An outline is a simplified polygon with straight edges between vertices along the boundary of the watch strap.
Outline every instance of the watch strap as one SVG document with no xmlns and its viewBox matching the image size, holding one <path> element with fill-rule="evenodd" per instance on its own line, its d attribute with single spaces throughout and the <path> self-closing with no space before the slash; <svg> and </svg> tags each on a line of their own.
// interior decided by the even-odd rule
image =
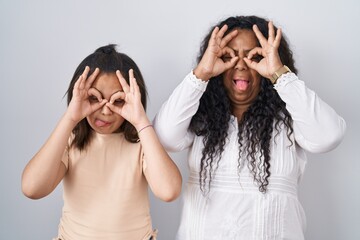
<svg viewBox="0 0 360 240">
<path fill-rule="evenodd" d="M 284 74 L 288 72 L 292 72 L 291 71 L 286 65 L 284 65 L 276 71 L 275 72 L 271 77 L 270 79 L 273 84 L 275 84 L 279 77 Z"/>
</svg>

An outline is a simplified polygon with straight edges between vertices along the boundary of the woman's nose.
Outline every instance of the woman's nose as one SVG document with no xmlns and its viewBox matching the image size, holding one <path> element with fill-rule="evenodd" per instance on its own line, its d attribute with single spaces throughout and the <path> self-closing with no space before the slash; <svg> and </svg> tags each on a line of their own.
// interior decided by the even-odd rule
<svg viewBox="0 0 360 240">
<path fill-rule="evenodd" d="M 239 56 L 239 59 L 236 63 L 234 68 L 240 71 L 245 70 L 249 69 L 248 68 L 248 67 L 245 61 L 244 61 L 242 56 Z"/>
</svg>

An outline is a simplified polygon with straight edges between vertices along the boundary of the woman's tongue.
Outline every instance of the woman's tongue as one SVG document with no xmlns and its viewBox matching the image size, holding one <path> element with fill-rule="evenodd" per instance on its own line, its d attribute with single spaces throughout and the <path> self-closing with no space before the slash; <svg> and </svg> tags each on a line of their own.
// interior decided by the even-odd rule
<svg viewBox="0 0 360 240">
<path fill-rule="evenodd" d="M 238 90 L 246 90 L 249 84 L 249 82 L 245 80 L 234 80 L 235 85 Z"/>
</svg>

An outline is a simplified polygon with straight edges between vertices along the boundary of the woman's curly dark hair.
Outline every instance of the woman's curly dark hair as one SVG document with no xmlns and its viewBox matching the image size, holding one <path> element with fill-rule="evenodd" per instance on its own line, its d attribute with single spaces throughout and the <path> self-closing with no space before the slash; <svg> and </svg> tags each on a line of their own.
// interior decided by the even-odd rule
<svg viewBox="0 0 360 240">
<path fill-rule="evenodd" d="M 270 146 L 272 134 L 274 130 L 279 133 L 281 125 L 285 126 L 287 130 L 287 135 L 291 142 L 290 136 L 293 131 L 291 114 L 286 110 L 286 105 L 281 99 L 271 83 L 268 79 L 261 77 L 260 87 L 260 91 L 256 99 L 238 122 L 238 143 L 239 147 L 238 166 L 238 174 L 241 167 L 240 157 L 243 151 L 246 157 L 248 166 L 253 175 L 254 181 L 259 185 L 259 191 L 265 193 L 269 184 L 270 170 Z M 209 191 L 212 176 L 215 172 L 224 150 L 228 134 L 228 130 L 232 112 L 231 104 L 224 86 L 223 80 L 223 76 L 219 75 L 210 79 L 207 88 L 200 101 L 200 105 L 190 124 L 190 130 L 199 136 L 203 136 L 203 141 L 204 147 L 202 152 L 200 176 L 200 187 L 203 192 Z M 264 36 L 268 38 L 268 21 L 262 18 L 255 16 L 238 16 L 228 18 L 212 28 L 204 39 L 201 46 L 197 61 L 200 61 L 208 45 L 212 30 L 217 26 L 220 28 L 226 24 L 228 29 L 225 35 L 235 29 L 247 29 L 252 30 L 253 25 L 256 24 Z M 278 50 L 282 63 L 286 65 L 296 74 L 297 70 L 294 65 L 293 55 L 286 40 L 283 35 Z"/>
</svg>

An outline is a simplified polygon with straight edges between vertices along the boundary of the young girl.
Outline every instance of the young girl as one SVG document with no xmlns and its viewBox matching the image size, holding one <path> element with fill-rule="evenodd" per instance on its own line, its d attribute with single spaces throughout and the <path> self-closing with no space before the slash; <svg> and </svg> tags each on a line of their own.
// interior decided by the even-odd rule
<svg viewBox="0 0 360 240">
<path fill-rule="evenodd" d="M 155 239 L 157 233 L 152 229 L 147 188 L 148 184 L 155 195 L 163 201 L 171 201 L 177 198 L 181 190 L 181 176 L 178 169 L 160 143 L 145 112 L 146 104 L 146 89 L 140 70 L 132 59 L 124 54 L 117 52 L 114 45 L 109 45 L 100 48 L 83 60 L 76 70 L 68 89 L 68 108 L 53 132 L 39 151 L 25 167 L 22 178 L 22 191 L 29 198 L 38 199 L 49 195 L 63 179 L 64 205 L 57 238 L 62 240 L 75 239 L 79 240 L 100 239 L 129 239 L 142 240 Z"/>
</svg>

